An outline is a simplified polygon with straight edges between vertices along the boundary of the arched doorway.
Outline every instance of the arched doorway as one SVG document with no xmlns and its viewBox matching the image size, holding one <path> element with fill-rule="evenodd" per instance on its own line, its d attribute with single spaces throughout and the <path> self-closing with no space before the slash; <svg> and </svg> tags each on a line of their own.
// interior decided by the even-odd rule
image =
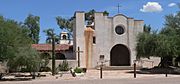
<svg viewBox="0 0 180 84">
<path fill-rule="evenodd" d="M 45 52 L 44 52 L 40 54 L 41 62 L 40 72 L 41 71 L 42 71 L 46 68 L 48 68 L 49 60 L 51 59 L 51 55 L 49 53 Z"/>
<path fill-rule="evenodd" d="M 56 57 L 55 55 L 56 60 L 65 60 L 66 58 L 64 54 L 62 53 L 56 53 Z"/>
<path fill-rule="evenodd" d="M 130 66 L 130 54 L 129 50 L 126 46 L 121 44 L 119 44 L 115 45 L 111 50 L 110 55 L 110 65 L 113 66 Z"/>
</svg>

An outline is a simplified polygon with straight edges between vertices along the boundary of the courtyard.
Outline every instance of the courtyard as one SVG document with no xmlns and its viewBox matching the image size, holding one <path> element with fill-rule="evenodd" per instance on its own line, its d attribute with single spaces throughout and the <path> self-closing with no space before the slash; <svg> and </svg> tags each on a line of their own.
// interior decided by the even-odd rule
<svg viewBox="0 0 180 84">
<path fill-rule="evenodd" d="M 51 84 L 85 84 L 119 84 L 145 84 L 143 83 L 150 84 L 171 84 L 171 83 L 175 84 L 179 84 L 180 80 L 179 81 L 180 76 L 178 75 L 174 75 L 170 74 L 169 73 L 167 77 L 165 77 L 165 74 L 137 74 L 137 78 L 135 78 L 133 77 L 133 73 L 127 73 L 132 71 L 130 70 L 119 70 L 103 71 L 103 79 L 100 79 L 99 76 L 99 70 L 97 70 L 91 69 L 93 70 L 88 70 L 86 74 L 83 76 L 72 77 L 72 75 L 68 73 L 64 74 L 60 77 L 60 75 L 51 76 L 51 75 L 44 77 L 36 77 L 36 79 L 35 80 L 23 81 L 1 81 L 0 84 Z"/>
<path fill-rule="evenodd" d="M 51 80 L 56 80 L 54 79 L 59 80 L 87 80 L 100 79 L 100 71 L 95 69 L 90 69 L 92 70 L 87 70 L 87 73 L 83 74 L 85 75 L 75 77 L 71 77 L 73 76 L 69 73 L 63 74 L 60 78 L 60 75 L 50 76 L 45 77 L 37 79 L 38 80 L 46 80 L 50 79 Z M 132 70 L 103 70 L 103 75 L 102 79 L 134 79 L 134 73 L 132 73 Z M 137 74 L 136 79 L 149 78 L 166 78 L 165 74 Z M 168 78 L 175 77 L 180 77 L 180 75 L 168 74 L 167 78 L 168 76 Z"/>
</svg>

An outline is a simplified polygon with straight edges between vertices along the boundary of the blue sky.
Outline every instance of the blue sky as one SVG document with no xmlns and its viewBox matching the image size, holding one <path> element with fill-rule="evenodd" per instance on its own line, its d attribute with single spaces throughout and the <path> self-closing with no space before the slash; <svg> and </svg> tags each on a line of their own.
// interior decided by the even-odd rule
<svg viewBox="0 0 180 84">
<path fill-rule="evenodd" d="M 1 0 L 0 3 L 0 15 L 2 15 L 7 18 L 12 19 L 19 21 L 24 21 L 28 14 L 32 14 L 35 15 L 40 16 L 40 25 L 41 29 L 40 36 L 40 43 L 45 43 L 45 39 L 46 39 L 45 35 L 42 31 L 48 28 L 52 28 L 56 31 L 57 35 L 61 30 L 58 27 L 56 23 L 55 17 L 57 16 L 61 16 L 67 18 L 73 16 L 75 11 L 88 11 L 92 9 L 94 9 L 97 11 L 102 11 L 107 10 L 110 14 L 110 16 L 117 14 L 117 5 L 119 4 L 121 5 L 120 9 L 120 13 L 136 19 L 144 20 L 145 24 L 149 24 L 151 25 L 153 29 L 158 30 L 162 28 L 164 23 L 164 19 L 165 15 L 171 14 L 175 14 L 179 10 L 177 5 L 176 4 L 176 3 L 180 3 L 180 1 L 176 0 Z"/>
</svg>

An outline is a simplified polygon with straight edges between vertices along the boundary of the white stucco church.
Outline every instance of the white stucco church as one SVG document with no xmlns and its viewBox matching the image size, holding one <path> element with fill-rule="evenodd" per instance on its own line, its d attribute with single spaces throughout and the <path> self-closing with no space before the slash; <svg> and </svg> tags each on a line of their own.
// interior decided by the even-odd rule
<svg viewBox="0 0 180 84">
<path fill-rule="evenodd" d="M 86 25 L 85 17 L 85 13 L 80 11 L 75 13 L 75 16 L 73 28 L 73 45 L 74 51 L 77 51 L 78 47 L 84 52 L 80 54 L 80 67 L 90 68 L 94 68 L 99 65 L 97 64 L 100 58 L 106 60 L 107 60 L 106 65 L 109 66 L 131 66 L 133 65 L 133 61 L 136 60 L 136 49 L 135 51 L 136 43 L 136 37 L 138 33 L 143 32 L 143 28 L 144 22 L 143 20 L 137 20 L 133 18 L 128 17 L 122 14 L 118 14 L 112 17 L 106 16 L 105 14 L 104 16 L 102 12 L 95 12 L 94 17 L 93 24 L 89 25 Z M 74 54 L 77 58 L 78 53 Z"/>
<path fill-rule="evenodd" d="M 71 67 L 73 68 L 78 67 L 90 69 L 93 68 L 98 68 L 100 59 L 104 60 L 106 66 L 103 68 L 115 70 L 116 69 L 131 69 L 133 68 L 133 64 L 136 59 L 136 44 L 137 38 L 136 38 L 139 33 L 143 32 L 144 21 L 142 20 L 137 20 L 133 18 L 128 17 L 122 14 L 118 14 L 112 17 L 103 14 L 103 12 L 95 12 L 93 16 L 93 18 L 89 23 L 85 18 L 85 12 L 80 11 L 75 13 L 73 21 L 73 39 L 70 38 L 70 34 L 67 32 L 62 32 L 60 33 L 60 37 L 59 44 L 56 45 L 56 62 L 56 66 L 57 66 L 63 62 L 63 60 L 67 60 L 70 68 Z M 150 59 L 144 58 L 142 58 L 137 61 L 136 62 L 139 68 L 150 68 L 158 65 L 161 59 L 160 58 L 150 57 Z M 51 56 L 51 44 L 33 44 L 32 47 L 36 49 L 38 51 L 43 55 Z M 52 62 L 49 62 L 48 66 L 50 67 L 52 66 Z"/>
</svg>

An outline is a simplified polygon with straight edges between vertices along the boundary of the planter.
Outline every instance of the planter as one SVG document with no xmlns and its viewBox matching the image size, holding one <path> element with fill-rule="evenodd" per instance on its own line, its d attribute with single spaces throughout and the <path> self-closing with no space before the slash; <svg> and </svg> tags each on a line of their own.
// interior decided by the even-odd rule
<svg viewBox="0 0 180 84">
<path fill-rule="evenodd" d="M 82 77 L 86 74 L 83 73 L 75 73 L 76 77 Z"/>
</svg>

